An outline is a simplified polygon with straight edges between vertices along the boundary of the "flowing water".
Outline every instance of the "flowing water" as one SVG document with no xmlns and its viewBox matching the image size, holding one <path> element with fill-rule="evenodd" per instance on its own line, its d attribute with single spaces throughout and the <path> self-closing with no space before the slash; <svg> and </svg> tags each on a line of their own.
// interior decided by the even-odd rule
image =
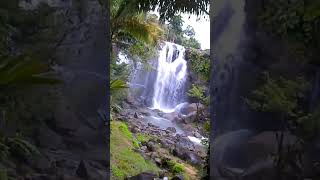
<svg viewBox="0 0 320 180">
<path fill-rule="evenodd" d="M 143 65 L 140 63 L 134 65 L 126 55 L 120 52 L 118 56 L 120 60 L 119 63 L 125 63 L 134 66 L 130 79 L 130 94 L 135 97 L 136 100 L 143 103 L 150 111 L 150 116 L 143 117 L 145 122 L 154 124 L 162 129 L 165 129 L 169 127 L 175 127 L 178 134 L 186 134 L 184 130 L 179 125 L 172 121 L 161 116 L 156 112 L 167 113 L 179 113 L 181 108 L 187 105 L 186 92 L 188 72 L 187 62 L 185 59 L 185 48 L 180 45 L 168 42 L 165 42 L 158 53 L 158 57 L 150 61 L 151 70 L 146 70 Z M 191 141 L 200 145 L 201 139 L 191 136 L 187 136 Z"/>
<path fill-rule="evenodd" d="M 164 112 L 174 112 L 176 107 L 180 104 L 183 103 L 185 91 L 184 89 L 187 76 L 187 63 L 184 58 L 185 48 L 179 45 L 167 42 L 166 42 L 164 46 L 161 50 L 159 55 L 157 69 L 157 76 L 154 87 L 153 105 L 152 109 L 158 109 Z"/>
</svg>

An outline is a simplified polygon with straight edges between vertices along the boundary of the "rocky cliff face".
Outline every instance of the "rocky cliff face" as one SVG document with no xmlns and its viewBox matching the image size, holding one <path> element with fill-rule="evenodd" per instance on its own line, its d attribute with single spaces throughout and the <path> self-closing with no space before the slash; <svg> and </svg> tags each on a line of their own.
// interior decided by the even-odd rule
<svg viewBox="0 0 320 180">
<path fill-rule="evenodd" d="M 21 0 L 18 5 L 29 12 L 38 11 L 44 7 L 40 4 L 47 4 L 52 10 L 50 16 L 50 20 L 51 26 L 47 29 L 42 30 L 42 32 L 53 30 L 58 33 L 53 36 L 50 42 L 46 42 L 50 49 L 51 59 L 45 59 L 51 63 L 52 68 L 63 80 L 63 84 L 57 87 L 58 103 L 53 111 L 53 115 L 51 119 L 40 125 L 35 125 L 37 130 L 33 133 L 36 145 L 40 147 L 41 157 L 38 159 L 26 164 L 22 163 L 18 166 L 24 167 L 28 167 L 31 179 L 41 179 L 45 178 L 58 179 L 74 179 L 78 178 L 93 179 L 104 179 L 108 176 L 109 160 L 106 154 L 108 141 L 106 134 L 108 127 L 109 116 L 107 112 L 109 107 L 108 102 L 107 90 L 109 79 L 108 56 L 110 47 L 108 45 L 107 7 L 98 0 L 87 1 L 83 0 L 68 0 L 64 1 L 56 0 L 35 0 L 29 1 Z M 16 168 L 12 168 L 12 174 L 17 177 L 24 177 L 24 172 L 18 172 Z M 31 44 L 22 44 L 21 48 L 29 47 Z"/>
</svg>

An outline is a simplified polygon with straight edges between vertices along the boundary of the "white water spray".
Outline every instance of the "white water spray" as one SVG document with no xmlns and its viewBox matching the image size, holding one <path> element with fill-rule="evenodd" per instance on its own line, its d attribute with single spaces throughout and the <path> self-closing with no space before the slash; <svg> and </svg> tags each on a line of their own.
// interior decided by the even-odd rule
<svg viewBox="0 0 320 180">
<path fill-rule="evenodd" d="M 185 48 L 182 46 L 169 42 L 165 42 L 165 46 L 161 49 L 158 60 L 157 72 L 157 76 L 154 88 L 153 105 L 152 109 L 158 109 L 164 112 L 171 112 L 175 111 L 175 107 L 179 105 L 183 101 L 184 87 L 186 81 L 187 73 L 187 63 L 184 58 Z"/>
</svg>

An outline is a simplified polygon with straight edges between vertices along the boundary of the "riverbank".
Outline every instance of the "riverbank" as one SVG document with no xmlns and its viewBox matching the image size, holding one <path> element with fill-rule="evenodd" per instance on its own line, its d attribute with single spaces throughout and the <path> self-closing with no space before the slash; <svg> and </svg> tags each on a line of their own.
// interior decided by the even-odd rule
<svg viewBox="0 0 320 180">
<path fill-rule="evenodd" d="M 113 121 L 114 124 L 124 123 L 128 127 L 128 131 L 132 134 L 132 143 L 130 146 L 132 150 L 142 156 L 146 162 L 150 161 L 159 168 L 159 171 L 154 171 L 155 176 L 166 177 L 173 177 L 175 176 L 187 179 L 200 179 L 203 168 L 203 164 L 205 163 L 207 148 L 200 142 L 203 135 L 192 123 L 183 122 L 183 119 L 177 120 L 180 114 L 179 112 L 165 113 L 158 110 L 153 110 L 141 104 L 125 101 L 123 101 L 121 105 L 121 111 L 115 114 L 115 118 L 121 121 Z M 183 170 L 176 172 L 170 167 L 169 162 L 174 162 L 181 165 Z M 115 132 L 118 130 L 113 127 L 111 131 Z M 111 150 L 111 154 L 115 154 L 117 152 Z M 115 169 L 113 169 L 111 173 L 116 174 Z M 115 143 L 111 140 L 111 146 Z M 133 173 L 132 175 L 137 175 Z"/>
</svg>

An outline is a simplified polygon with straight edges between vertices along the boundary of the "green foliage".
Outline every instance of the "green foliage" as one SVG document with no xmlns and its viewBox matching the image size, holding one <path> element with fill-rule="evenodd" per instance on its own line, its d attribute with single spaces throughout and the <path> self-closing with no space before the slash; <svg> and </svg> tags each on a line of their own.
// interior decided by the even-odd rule
<svg viewBox="0 0 320 180">
<path fill-rule="evenodd" d="M 62 81 L 42 75 L 40 74 L 47 72 L 49 69 L 48 65 L 44 63 L 41 63 L 39 60 L 33 59 L 27 56 L 25 57 L 18 56 L 18 57 L 9 58 L 2 60 L 0 60 L 0 86 L 7 86 L 21 84 L 25 84 L 29 85 L 36 84 L 54 84 L 61 83 Z"/>
<path fill-rule="evenodd" d="M 121 122 L 120 124 L 119 122 L 119 128 L 121 131 L 127 138 L 132 139 L 133 139 L 133 136 L 131 132 L 129 131 L 128 127 L 125 123 Z"/>
<path fill-rule="evenodd" d="M 264 2 L 264 8 L 259 11 L 259 15 L 256 20 L 266 32 L 270 33 L 279 37 L 286 41 L 290 44 L 291 48 L 291 52 L 295 55 L 299 57 L 299 61 L 303 62 L 308 61 L 310 62 L 311 58 L 308 58 L 308 54 L 307 51 L 314 51 L 315 54 L 317 54 L 317 49 L 319 49 L 320 45 L 318 22 L 320 18 L 320 5 L 319 1 L 314 1 L 294 0 L 296 1 L 284 0 L 279 1 L 275 0 L 269 0 Z"/>
<path fill-rule="evenodd" d="M 307 139 L 315 137 L 319 131 L 320 127 L 320 105 L 315 111 L 307 114 L 297 119 L 298 127 L 300 127 L 300 132 L 303 137 Z"/>
<path fill-rule="evenodd" d="M 184 21 L 182 20 L 182 16 L 180 15 L 175 15 L 177 16 L 173 16 L 170 20 L 169 18 L 169 26 L 168 24 L 169 30 L 173 31 L 174 34 L 183 34 L 183 30 L 182 28 Z"/>
<path fill-rule="evenodd" d="M 178 0 L 174 1 L 170 0 L 161 0 L 163 1 L 157 0 L 135 0 L 136 7 L 141 10 L 150 11 L 148 10 L 153 10 L 157 9 L 160 15 L 160 18 L 164 20 L 164 19 L 168 20 L 173 17 L 178 13 L 185 13 L 199 15 L 199 16 L 204 14 L 209 15 L 208 9 L 210 4 L 210 0 Z"/>
<path fill-rule="evenodd" d="M 151 162 L 146 160 L 139 154 L 127 148 L 125 148 L 123 149 L 114 150 L 111 154 L 112 161 L 111 166 L 111 170 L 113 175 L 119 180 L 129 176 L 133 176 L 146 171 L 157 172 L 160 170 L 156 167 L 156 165 Z"/>
<path fill-rule="evenodd" d="M 111 93 L 118 90 L 123 89 L 129 88 L 128 87 L 125 82 L 119 79 L 114 79 L 116 80 L 111 80 L 110 83 L 110 89 Z"/>
<path fill-rule="evenodd" d="M 197 49 L 201 49 L 201 44 L 194 38 L 192 37 L 188 39 L 186 38 L 183 39 L 181 45 L 185 46 L 184 47 Z"/>
<path fill-rule="evenodd" d="M 166 162 L 170 170 L 170 172 L 174 173 L 175 174 L 179 174 L 185 172 L 185 168 L 183 164 L 177 163 L 176 161 L 172 160 Z"/>
<path fill-rule="evenodd" d="M 210 76 L 210 57 L 204 54 L 199 52 L 199 51 L 193 49 L 189 49 L 191 50 L 186 53 L 188 53 L 187 55 L 188 59 L 190 62 L 191 67 L 190 67 L 193 72 L 194 72 L 202 78 L 207 81 L 209 80 Z"/>
<path fill-rule="evenodd" d="M 202 103 L 206 105 L 209 105 L 209 95 L 207 98 L 205 95 L 205 91 L 203 87 L 200 87 L 194 84 L 192 84 L 192 88 L 187 92 L 188 96 L 196 98 Z"/>
<path fill-rule="evenodd" d="M 133 176 L 143 172 L 149 171 L 157 173 L 159 170 L 155 164 L 148 160 L 146 160 L 138 153 L 133 150 L 135 148 L 134 145 L 132 133 L 128 129 L 125 123 L 117 121 L 111 121 L 111 126 L 110 145 L 111 169 L 113 179 L 117 179 L 121 180 L 129 176 Z"/>
<path fill-rule="evenodd" d="M 112 23 L 112 27 L 114 28 L 113 34 L 119 33 L 120 32 L 129 34 L 137 40 L 148 44 L 157 44 L 161 37 L 163 32 L 161 28 L 158 24 L 151 21 L 149 21 L 145 19 L 146 15 L 142 13 L 141 13 L 131 16 L 126 16 L 122 18 L 117 19 L 113 19 Z"/>
<path fill-rule="evenodd" d="M 129 131 L 128 127 L 125 123 L 121 122 L 119 125 L 119 128 L 120 130 L 126 137 L 132 141 L 134 148 L 139 148 L 139 142 L 134 138 L 133 134 Z"/>
<path fill-rule="evenodd" d="M 266 81 L 262 86 L 252 92 L 251 100 L 246 99 L 246 101 L 254 110 L 268 112 L 278 113 L 287 116 L 297 117 L 301 113 L 298 108 L 298 103 L 299 99 L 303 98 L 305 91 L 308 87 L 308 83 L 302 78 L 298 78 L 295 80 L 288 80 L 281 77 L 277 80 L 271 78 L 268 73 L 265 73 L 265 77 Z"/>
<path fill-rule="evenodd" d="M 137 136 L 137 140 L 141 143 L 145 143 L 149 141 L 152 137 L 147 134 L 141 133 L 140 132 Z"/>
<path fill-rule="evenodd" d="M 120 38 L 121 34 L 126 34 L 126 36 L 137 41 L 148 44 L 157 44 L 159 40 L 162 36 L 163 32 L 161 28 L 158 23 L 154 21 L 154 16 L 149 16 L 144 12 L 138 10 L 135 7 L 134 1 L 121 0 L 111 1 L 111 27 L 112 41 L 115 42 Z"/>
<path fill-rule="evenodd" d="M 184 22 L 181 15 L 174 15 L 169 21 L 167 26 L 166 27 L 165 35 L 167 40 L 168 41 L 176 43 L 182 45 L 187 48 L 191 48 L 200 49 L 201 47 L 200 43 L 194 38 L 195 34 L 195 32 L 192 26 L 187 26 L 186 29 L 182 29 L 184 28 L 182 27 Z M 185 35 L 187 36 L 189 37 L 185 37 Z"/>
<path fill-rule="evenodd" d="M 15 137 L 9 138 L 8 138 L 7 142 L 8 146 L 10 149 L 10 153 L 16 156 L 19 156 L 23 158 L 34 157 L 40 154 L 40 153 L 36 147 L 27 141 L 23 139 L 21 135 L 17 134 Z"/>
<path fill-rule="evenodd" d="M 207 122 L 206 120 L 203 126 L 203 128 L 207 135 L 210 135 L 210 129 L 211 131 L 210 124 L 210 119 L 207 119 Z"/>
<path fill-rule="evenodd" d="M 129 47 L 128 53 L 133 60 L 136 60 L 141 61 L 145 63 L 147 63 L 151 58 L 156 56 L 157 54 L 157 47 L 155 46 L 150 45 L 139 42 L 136 43 Z"/>
<path fill-rule="evenodd" d="M 118 104 L 119 102 L 123 100 L 126 96 L 127 91 L 123 91 L 128 88 L 127 84 L 122 80 L 118 79 L 115 79 L 110 81 L 110 92 L 111 94 L 110 98 L 110 102 L 111 110 L 120 110 Z"/>
</svg>

